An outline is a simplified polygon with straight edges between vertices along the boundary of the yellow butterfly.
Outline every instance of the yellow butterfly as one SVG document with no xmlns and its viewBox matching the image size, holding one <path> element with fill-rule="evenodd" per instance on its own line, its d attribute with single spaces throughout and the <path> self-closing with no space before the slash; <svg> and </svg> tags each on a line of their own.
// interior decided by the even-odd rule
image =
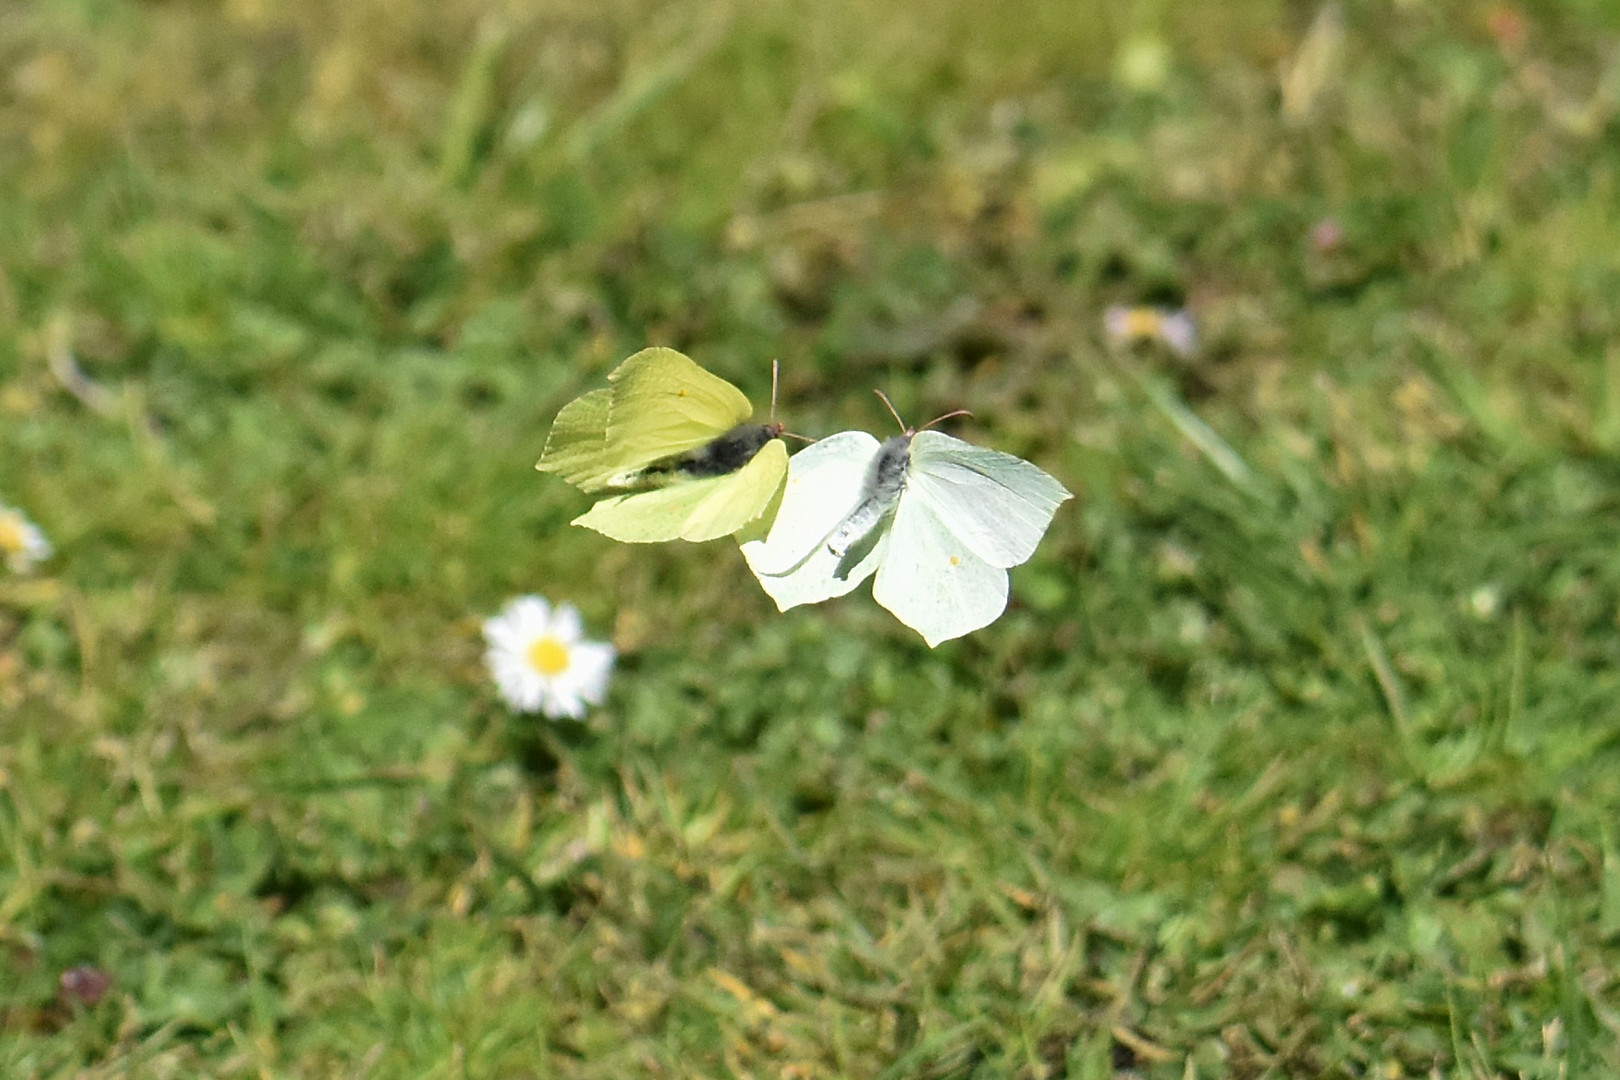
<svg viewBox="0 0 1620 1080">
<path fill-rule="evenodd" d="M 608 375 L 608 388 L 590 391 L 566 405 L 556 417 L 537 468 L 559 476 L 588 493 L 618 490 L 573 522 L 623 542 L 702 541 L 766 527 L 786 478 L 788 455 L 780 423 L 747 424 L 753 407 L 739 390 L 673 349 L 654 347 L 634 354 Z"/>
</svg>

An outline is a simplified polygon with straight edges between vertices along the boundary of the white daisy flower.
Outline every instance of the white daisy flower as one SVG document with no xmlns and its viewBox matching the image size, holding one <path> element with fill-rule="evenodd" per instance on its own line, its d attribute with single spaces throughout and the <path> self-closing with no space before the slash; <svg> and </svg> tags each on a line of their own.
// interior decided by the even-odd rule
<svg viewBox="0 0 1620 1080">
<path fill-rule="evenodd" d="M 1183 358 L 1190 356 L 1198 347 L 1197 330 L 1190 313 L 1185 310 L 1148 306 L 1134 306 L 1114 305 L 1105 310 L 1104 317 L 1104 328 L 1111 344 L 1118 348 L 1123 348 L 1142 341 L 1158 341 Z"/>
<path fill-rule="evenodd" d="M 19 574 L 28 572 L 35 564 L 50 557 L 53 550 L 42 531 L 24 516 L 21 511 L 0 504 L 0 556 L 3 556 L 10 570 Z"/>
<path fill-rule="evenodd" d="M 516 713 L 542 712 L 549 717 L 583 718 L 587 706 L 602 703 L 616 653 L 610 644 L 583 640 L 581 615 L 572 605 L 562 604 L 553 609 L 545 599 L 530 594 L 510 601 L 499 616 L 484 621 L 483 631 L 487 646 L 485 660 L 503 698 Z"/>
</svg>

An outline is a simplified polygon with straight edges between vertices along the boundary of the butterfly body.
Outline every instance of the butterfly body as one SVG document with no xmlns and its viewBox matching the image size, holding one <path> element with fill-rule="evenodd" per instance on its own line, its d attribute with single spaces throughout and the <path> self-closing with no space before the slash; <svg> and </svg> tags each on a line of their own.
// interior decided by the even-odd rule
<svg viewBox="0 0 1620 1080">
<path fill-rule="evenodd" d="M 666 463 L 656 463 L 648 468 L 648 473 L 674 473 L 682 476 L 698 478 L 726 475 L 742 468 L 768 443 L 782 434 L 783 426 L 779 422 L 764 425 L 746 424 L 737 426 L 698 448 Z"/>
<path fill-rule="evenodd" d="M 905 485 L 905 473 L 910 460 L 910 450 L 913 433 L 909 432 L 884 441 L 873 458 L 862 488 L 862 498 L 830 535 L 827 542 L 828 551 L 842 559 L 853 544 L 869 533 L 896 504 Z"/>
</svg>

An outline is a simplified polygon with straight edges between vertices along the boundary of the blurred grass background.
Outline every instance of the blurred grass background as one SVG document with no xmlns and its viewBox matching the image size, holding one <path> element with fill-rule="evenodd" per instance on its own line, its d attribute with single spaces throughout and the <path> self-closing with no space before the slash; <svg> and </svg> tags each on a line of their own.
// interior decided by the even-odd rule
<svg viewBox="0 0 1620 1080">
<path fill-rule="evenodd" d="M 59 554 L 34 577 L 0 577 L 0 1076 L 1580 1077 L 1620 1071 L 1616 509 L 1620 509 L 1620 10 L 1607 3 L 958 4 L 170 0 L 47 0 L 0 9 L 0 496 L 43 526 Z M 765 401 L 771 357 L 783 361 L 782 416 L 808 436 L 889 423 L 868 389 L 886 388 L 909 420 L 971 407 L 959 435 L 1031 458 L 1075 490 L 996 625 L 932 652 L 865 595 L 778 616 L 730 545 L 623 547 L 567 525 L 584 500 L 531 470 L 557 407 L 645 343 L 673 344 Z M 624 654 L 609 703 L 581 727 L 509 717 L 481 670 L 478 620 L 528 591 L 575 603 Z M 1100 313 L 1117 302 L 1187 304 L 1205 339 L 1196 357 L 1107 349 Z M 74 964 L 109 972 L 113 990 L 89 1008 L 57 992 Z"/>
</svg>

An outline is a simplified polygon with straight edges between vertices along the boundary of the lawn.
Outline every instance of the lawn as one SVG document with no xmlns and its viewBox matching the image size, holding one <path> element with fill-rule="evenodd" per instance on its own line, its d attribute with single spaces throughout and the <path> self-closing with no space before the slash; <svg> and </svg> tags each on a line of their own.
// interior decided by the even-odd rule
<svg viewBox="0 0 1620 1080">
<path fill-rule="evenodd" d="M 1021 1077 L 1575 1078 L 1620 1075 L 1620 9 L 1603 0 L 1471 2 L 878 4 L 513 0 L 41 0 L 0 9 L 0 503 L 24 511 L 56 549 L 29 573 L 0 571 L 0 1076 L 22 1078 Z M 931 650 L 862 591 L 779 614 L 731 543 L 622 545 L 568 524 L 590 500 L 534 467 L 556 410 L 648 343 L 678 347 L 764 405 L 780 360 L 779 416 L 802 435 L 894 430 L 877 388 L 913 423 L 962 407 L 947 432 L 1033 460 L 1073 491 L 991 627 Z M 574 604 L 620 655 L 606 702 L 580 723 L 511 713 L 485 672 L 481 622 L 526 593 Z M 1201 337 L 1194 352 L 1109 339 L 1103 313 L 1117 303 L 1187 308 Z"/>
</svg>

